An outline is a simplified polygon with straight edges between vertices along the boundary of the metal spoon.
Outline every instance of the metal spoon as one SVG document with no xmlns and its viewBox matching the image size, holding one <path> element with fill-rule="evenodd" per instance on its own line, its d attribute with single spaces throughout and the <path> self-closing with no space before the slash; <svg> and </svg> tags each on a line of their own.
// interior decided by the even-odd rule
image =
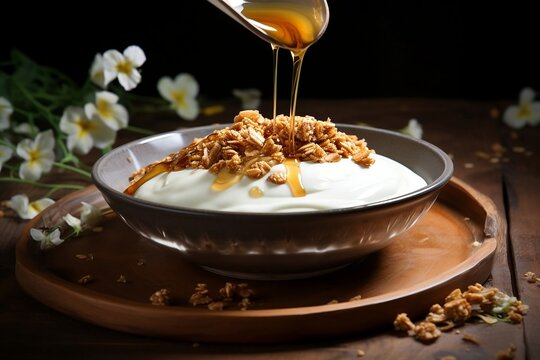
<svg viewBox="0 0 540 360">
<path fill-rule="evenodd" d="M 329 20 L 329 9 L 326 0 L 207 0 L 256 35 L 269 43 L 284 49 L 295 50 L 305 49 L 317 41 L 326 30 Z"/>
</svg>

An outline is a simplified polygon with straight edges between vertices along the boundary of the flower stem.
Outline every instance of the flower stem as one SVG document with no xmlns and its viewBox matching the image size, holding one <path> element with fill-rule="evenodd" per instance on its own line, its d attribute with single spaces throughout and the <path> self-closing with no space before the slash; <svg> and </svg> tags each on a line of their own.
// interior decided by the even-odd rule
<svg viewBox="0 0 540 360">
<path fill-rule="evenodd" d="M 52 184 L 42 183 L 34 181 L 11 177 L 0 177 L 0 182 L 9 182 L 26 184 L 38 187 L 54 189 L 80 190 L 86 187 L 81 185 L 65 184 Z"/>
<path fill-rule="evenodd" d="M 84 176 L 91 178 L 91 173 L 87 171 L 81 169 L 74 166 L 68 165 L 64 163 L 56 162 L 54 162 L 53 165 L 59 168 L 65 169 Z"/>
<path fill-rule="evenodd" d="M 146 135 L 154 135 L 155 133 L 155 132 L 150 130 L 138 127 L 130 126 L 129 126 L 125 129 L 127 130 L 136 133 Z"/>
</svg>

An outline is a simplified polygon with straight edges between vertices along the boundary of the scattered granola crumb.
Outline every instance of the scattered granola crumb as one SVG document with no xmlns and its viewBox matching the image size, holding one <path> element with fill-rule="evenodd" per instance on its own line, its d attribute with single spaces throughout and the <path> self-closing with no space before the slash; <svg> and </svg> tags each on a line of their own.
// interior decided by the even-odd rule
<svg viewBox="0 0 540 360">
<path fill-rule="evenodd" d="M 441 332 L 436 325 L 428 321 L 422 321 L 415 327 L 414 332 L 414 337 L 418 340 L 429 343 L 434 341 L 441 336 Z"/>
<path fill-rule="evenodd" d="M 458 329 L 457 328 L 454 332 L 454 333 L 459 335 L 460 333 L 461 335 L 461 331 Z"/>
<path fill-rule="evenodd" d="M 335 299 L 334 299 L 330 301 L 326 304 L 328 305 L 335 304 L 339 303 L 339 301 Z"/>
<path fill-rule="evenodd" d="M 524 274 L 524 278 L 528 281 L 527 282 L 531 283 L 535 283 L 540 282 L 540 278 L 536 276 L 537 275 L 533 272 L 527 272 Z"/>
<path fill-rule="evenodd" d="M 84 276 L 80 278 L 77 282 L 80 284 L 85 285 L 89 283 L 94 281 L 94 278 L 90 275 L 84 275 Z"/>
<path fill-rule="evenodd" d="M 398 330 L 409 332 L 410 331 L 414 331 L 415 327 L 414 323 L 411 321 L 406 313 L 399 313 L 393 323 L 395 329 Z"/>
<path fill-rule="evenodd" d="M 514 359 L 514 353 L 516 349 L 514 345 L 510 345 L 507 349 L 500 351 L 497 354 L 497 360 L 510 360 Z"/>
<path fill-rule="evenodd" d="M 358 349 L 356 354 L 358 358 L 364 357 L 365 355 L 365 351 L 361 349 Z"/>
<path fill-rule="evenodd" d="M 246 311 L 251 303 L 250 299 L 246 297 L 247 298 L 242 298 L 238 304 L 238 307 L 239 305 L 241 311 Z"/>
<path fill-rule="evenodd" d="M 90 254 L 76 254 L 75 257 L 80 260 L 94 260 L 94 257 L 92 253 L 88 253 Z"/>
<path fill-rule="evenodd" d="M 139 258 L 138 260 L 137 258 L 137 263 L 135 263 L 139 266 L 141 266 L 146 264 L 146 260 L 143 258 Z"/>
<path fill-rule="evenodd" d="M 199 304 L 205 305 L 210 303 L 214 300 L 209 296 L 208 295 L 208 291 L 207 284 L 203 283 L 198 283 L 195 288 L 195 292 L 190 296 L 189 302 L 194 306 L 201 305 Z"/>
<path fill-rule="evenodd" d="M 357 301 L 362 299 L 362 296 L 361 295 L 357 295 L 349 299 L 349 301 Z"/>
<path fill-rule="evenodd" d="M 116 282 L 121 283 L 127 283 L 127 280 L 125 276 L 121 274 L 117 279 Z"/>
<path fill-rule="evenodd" d="M 504 321 L 514 323 L 521 323 L 529 307 L 515 298 L 504 293 L 493 287 L 485 287 L 478 283 L 469 286 L 464 293 L 459 289 L 453 290 L 445 299 L 445 305 L 433 304 L 425 320 L 416 325 L 409 319 L 406 313 L 398 314 L 394 322 L 395 329 L 407 332 L 409 336 L 413 336 L 418 340 L 426 342 L 432 342 L 440 336 L 440 331 L 447 331 L 452 329 L 457 325 L 463 324 L 471 318 L 476 317 L 489 324 L 499 321 Z M 478 343 L 471 335 L 463 334 L 463 340 L 474 343 Z M 459 334 L 458 329 L 454 333 Z"/>
<path fill-rule="evenodd" d="M 466 169 L 470 169 L 474 168 L 474 164 L 469 162 L 467 163 L 465 163 L 464 166 Z"/>
<path fill-rule="evenodd" d="M 452 355 L 446 355 L 442 357 L 441 356 L 440 360 L 456 360 L 458 359 L 454 356 Z"/>
<path fill-rule="evenodd" d="M 224 306 L 224 303 L 221 301 L 211 301 L 207 306 L 209 310 L 216 311 L 222 311 Z"/>
<path fill-rule="evenodd" d="M 527 150 L 522 146 L 514 146 L 512 149 L 513 152 L 516 153 L 523 153 Z"/>
<path fill-rule="evenodd" d="M 189 301 L 193 306 L 202 305 L 206 305 L 211 310 L 220 311 L 236 302 L 237 302 L 239 309 L 243 311 L 247 310 L 249 305 L 251 305 L 251 298 L 254 294 L 253 290 L 249 288 L 248 284 L 244 283 L 237 284 L 229 282 L 226 282 L 224 287 L 220 288 L 218 292 L 220 299 L 215 301 L 209 294 L 208 284 L 200 283 L 195 287 L 195 291 L 190 297 Z"/>
<path fill-rule="evenodd" d="M 470 334 L 464 333 L 463 334 L 462 340 L 464 341 L 478 345 L 480 344 L 476 337 Z"/>
<path fill-rule="evenodd" d="M 169 305 L 170 299 L 170 292 L 169 290 L 164 288 L 157 291 L 151 295 L 149 299 L 152 305 L 161 306 Z"/>
<path fill-rule="evenodd" d="M 476 151 L 475 154 L 477 157 L 487 160 L 491 157 L 490 156 L 488 153 L 481 151 Z"/>
</svg>

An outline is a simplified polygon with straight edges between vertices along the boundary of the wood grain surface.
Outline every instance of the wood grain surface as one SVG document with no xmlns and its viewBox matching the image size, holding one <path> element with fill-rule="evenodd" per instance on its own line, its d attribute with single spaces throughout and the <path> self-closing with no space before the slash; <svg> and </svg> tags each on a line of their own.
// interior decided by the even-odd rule
<svg viewBox="0 0 540 360">
<path fill-rule="evenodd" d="M 540 197 L 537 190 L 540 183 L 540 127 L 509 130 L 498 117 L 509 103 L 473 102 L 454 100 L 398 99 L 379 99 L 374 100 L 301 100 L 296 113 L 313 115 L 319 118 L 331 117 L 335 123 L 366 123 L 372 126 L 389 129 L 400 129 L 412 118 L 417 118 L 424 128 L 424 139 L 438 146 L 453 156 L 456 176 L 491 199 L 507 222 L 508 228 L 507 242 L 499 245 L 490 279 L 486 282 L 518 297 L 531 307 L 522 324 L 516 325 L 501 323 L 490 325 L 479 323 L 468 323 L 460 329 L 460 333 L 445 333 L 433 344 L 425 345 L 410 338 L 401 336 L 388 327 L 365 334 L 341 337 L 337 339 L 274 345 L 248 345 L 197 343 L 127 334 L 82 322 L 55 311 L 35 300 L 24 292 L 15 279 L 15 244 L 26 224 L 6 211 L 0 222 L 0 357 L 10 359 L 79 357 L 83 358 L 188 359 L 358 359 L 358 349 L 363 351 L 366 359 L 437 359 L 451 354 L 458 359 L 495 359 L 498 352 L 515 346 L 514 359 L 540 359 L 540 315 L 540 285 L 527 283 L 523 278 L 523 273 L 529 271 L 540 273 L 540 224 L 538 220 Z M 159 132 L 183 126 L 196 126 L 219 122 L 229 122 L 236 110 L 231 108 L 225 113 L 193 123 L 182 122 L 175 118 L 149 119 L 135 119 L 134 125 L 152 128 Z M 0 200 L 6 200 L 15 194 L 24 192 L 34 198 L 44 194 L 43 190 L 3 182 L 0 186 Z M 493 152 L 493 144 L 500 144 L 506 148 L 504 156 L 495 162 Z M 57 173 L 49 175 L 49 179 L 68 178 L 66 174 Z M 463 334 L 472 335 L 478 344 L 464 341 Z M 263 114 L 270 114 L 270 104 L 263 104 Z M 133 139 L 132 135 L 120 134 L 123 142 Z M 89 183 L 73 177 L 72 182 Z M 66 194 L 56 193 L 55 199 Z"/>
</svg>

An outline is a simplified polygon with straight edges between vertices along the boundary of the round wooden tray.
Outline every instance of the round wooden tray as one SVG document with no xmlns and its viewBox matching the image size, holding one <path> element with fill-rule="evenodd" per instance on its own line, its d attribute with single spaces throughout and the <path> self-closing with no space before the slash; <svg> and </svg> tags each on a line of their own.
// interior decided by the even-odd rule
<svg viewBox="0 0 540 360">
<path fill-rule="evenodd" d="M 216 275 L 186 261 L 174 251 L 138 236 L 114 215 L 106 221 L 101 232 L 89 231 L 48 251 L 40 251 L 38 243 L 29 238 L 29 229 L 55 224 L 68 212 L 76 212 L 82 201 L 102 207 L 107 205 L 94 186 L 69 195 L 47 209 L 29 223 L 17 245 L 16 276 L 23 289 L 39 301 L 61 312 L 78 319 L 110 328 L 143 335 L 170 337 L 189 341 L 262 343 L 320 339 L 351 334 L 382 327 L 391 327 L 397 313 L 406 312 L 413 317 L 424 316 L 433 303 L 441 302 L 451 290 L 486 280 L 490 273 L 497 243 L 505 238 L 506 228 L 493 203 L 487 198 L 455 177 L 444 188 L 434 206 L 420 222 L 386 248 L 356 263 L 326 275 L 308 279 L 280 281 L 244 281 Z M 212 311 L 203 306 L 191 306 L 189 299 L 197 283 L 207 283 L 211 295 L 216 296 L 226 282 L 246 282 L 255 293 L 252 303 L 245 312 L 234 305 L 221 311 Z M 173 296 L 170 306 L 152 306 L 148 297 L 161 288 L 168 288 Z M 95 280 L 83 285 L 77 280 L 88 274 Z M 126 278 L 125 284 L 116 280 L 122 275 Z M 360 300 L 348 301 L 358 295 L 362 296 Z M 338 303 L 328 304 L 335 299 Z"/>
</svg>

